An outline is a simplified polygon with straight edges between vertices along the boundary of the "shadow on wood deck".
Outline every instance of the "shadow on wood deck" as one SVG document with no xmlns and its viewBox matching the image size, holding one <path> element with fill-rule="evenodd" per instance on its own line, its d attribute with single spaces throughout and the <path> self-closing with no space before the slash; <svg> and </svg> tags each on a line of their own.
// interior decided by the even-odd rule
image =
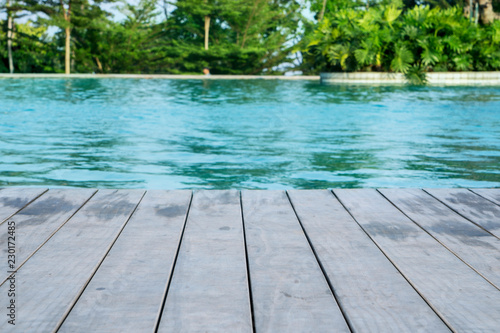
<svg viewBox="0 0 500 333">
<path fill-rule="evenodd" d="M 499 332 L 500 321 L 500 189 L 383 189 L 260 191 L 167 191 L 7 188 L 0 190 L 0 244 L 3 254 L 0 265 L 1 332 L 350 332 L 450 332 Z M 15 326 L 9 323 L 11 313 L 15 314 Z"/>
</svg>

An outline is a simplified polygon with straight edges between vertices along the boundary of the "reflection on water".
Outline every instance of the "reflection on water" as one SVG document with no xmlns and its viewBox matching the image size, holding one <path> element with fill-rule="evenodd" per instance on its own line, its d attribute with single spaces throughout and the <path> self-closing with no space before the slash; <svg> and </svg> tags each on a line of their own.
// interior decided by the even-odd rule
<svg viewBox="0 0 500 333">
<path fill-rule="evenodd" d="M 314 188 L 347 187 L 472 187 L 500 186 L 500 87 L 391 87 L 325 86 L 312 81 L 265 81 L 109 79 L 37 80 L 0 80 L 0 186 L 18 186 L 22 185 L 127 188 Z"/>
</svg>

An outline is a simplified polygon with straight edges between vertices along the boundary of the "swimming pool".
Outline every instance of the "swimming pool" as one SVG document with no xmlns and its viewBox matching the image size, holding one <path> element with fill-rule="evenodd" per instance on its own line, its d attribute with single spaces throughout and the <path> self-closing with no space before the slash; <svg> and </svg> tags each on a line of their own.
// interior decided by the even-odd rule
<svg viewBox="0 0 500 333">
<path fill-rule="evenodd" d="M 314 81 L 105 79 L 2 79 L 0 83 L 0 186 L 71 186 L 75 187 L 173 189 L 196 188 L 225 189 L 257 188 L 266 189 L 300 188 L 413 187 L 500 187 L 500 87 L 404 87 L 326 86 Z"/>
</svg>

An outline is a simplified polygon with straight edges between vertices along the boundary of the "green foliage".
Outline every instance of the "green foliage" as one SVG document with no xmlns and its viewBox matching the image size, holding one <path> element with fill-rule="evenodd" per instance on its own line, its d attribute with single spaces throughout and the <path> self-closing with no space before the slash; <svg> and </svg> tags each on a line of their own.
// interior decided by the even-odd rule
<svg viewBox="0 0 500 333">
<path fill-rule="evenodd" d="M 105 0 L 63 0 L 66 10 L 71 2 L 71 53 L 72 72 L 119 73 L 201 73 L 203 67 L 210 67 L 213 74 L 253 74 L 282 72 L 279 65 L 293 61 L 291 51 L 297 39 L 301 8 L 298 0 L 188 0 L 166 1 L 171 10 L 164 15 L 158 9 L 158 0 L 141 0 L 134 5 L 124 2 L 121 9 L 126 18 L 121 22 L 113 21 L 100 5 Z M 28 33 L 21 36 L 21 25 L 16 25 L 17 32 L 15 36 L 14 61 L 16 72 L 61 72 L 64 61 L 65 29 L 68 25 L 59 0 L 16 0 L 16 10 L 38 14 L 37 21 L 27 24 L 32 29 L 46 29 L 50 26 L 59 27 L 58 31 L 52 36 Z M 0 71 L 6 71 L 7 58 L 6 49 L 6 25 L 3 21 L 0 36 Z M 205 16 L 210 16 L 209 49 L 204 50 Z"/>
<path fill-rule="evenodd" d="M 427 80 L 425 71 L 423 67 L 418 65 L 413 65 L 409 67 L 405 73 L 406 81 L 411 85 L 423 85 L 427 84 Z"/>
<path fill-rule="evenodd" d="M 499 20 L 488 26 L 472 25 L 457 5 L 462 5 L 462 0 L 298 0 L 141 0 L 132 5 L 124 0 L 121 6 L 125 19 L 116 23 L 100 4 L 119 0 L 10 0 L 10 7 L 0 6 L 0 11 L 9 10 L 15 17 L 13 44 L 15 72 L 64 72 L 65 27 L 71 28 L 71 72 L 87 73 L 201 73 L 202 67 L 210 67 L 213 74 L 262 74 L 281 73 L 287 68 L 284 64 L 309 74 L 325 71 L 392 71 L 404 73 L 415 80 L 429 71 L 500 70 L 500 25 Z M 7 72 L 7 23 L 0 21 L 0 72 Z M 209 48 L 204 50 L 205 28 L 205 17 L 210 17 Z M 303 17 L 304 7 L 308 7 L 320 22 Z M 71 21 L 65 20 L 61 2 L 67 10 L 71 3 Z M 32 22 L 20 23 L 20 16 L 34 14 Z M 168 5 L 169 11 L 161 12 L 160 4 Z M 58 27 L 57 33 L 47 34 L 51 27 Z"/>
<path fill-rule="evenodd" d="M 401 44 L 395 48 L 395 52 L 390 67 L 392 71 L 406 73 L 412 68 L 414 61 L 413 53 L 409 50 L 405 44 Z"/>
<path fill-rule="evenodd" d="M 205 66 L 211 67 L 212 73 L 229 74 L 255 74 L 263 72 L 273 72 L 273 68 L 282 63 L 290 60 L 290 52 L 299 24 L 298 1 L 270 0 L 230 0 L 208 1 L 204 6 L 200 6 L 199 0 L 179 0 L 166 25 L 163 37 L 163 47 L 168 54 L 175 55 L 176 62 L 171 72 L 198 72 Z M 209 49 L 203 51 L 204 39 L 204 18 L 208 13 L 211 18 Z M 199 6 L 198 10 L 192 9 Z M 182 49 L 182 53 L 177 52 Z"/>
<path fill-rule="evenodd" d="M 426 6 L 418 6 L 404 12 L 393 4 L 369 8 L 364 11 L 349 9 L 341 10 L 320 22 L 310 38 L 306 48 L 307 56 L 312 58 L 323 57 L 328 65 L 316 68 L 317 71 L 327 70 L 358 71 L 390 71 L 404 73 L 409 81 L 415 84 L 425 83 L 425 73 L 431 71 L 500 70 L 500 21 L 487 26 L 471 24 L 459 7 L 452 7 L 447 9 L 433 8 Z"/>
<path fill-rule="evenodd" d="M 61 64 L 58 58 L 58 51 L 51 41 L 46 32 L 47 27 L 39 26 L 30 21 L 23 24 L 15 24 L 13 43 L 13 50 L 16 68 L 16 72 L 26 72 L 33 73 L 61 71 Z M 7 38 L 6 29 L 0 30 L 0 73 L 8 73 L 7 47 Z M 6 23 L 1 22 L 3 26 Z"/>
</svg>

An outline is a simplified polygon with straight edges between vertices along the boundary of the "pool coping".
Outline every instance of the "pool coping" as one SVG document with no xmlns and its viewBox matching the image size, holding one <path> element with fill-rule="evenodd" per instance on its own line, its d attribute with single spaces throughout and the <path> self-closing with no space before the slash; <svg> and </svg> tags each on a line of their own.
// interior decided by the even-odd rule
<svg viewBox="0 0 500 333">
<path fill-rule="evenodd" d="M 325 72 L 318 75 L 295 75 L 291 76 L 279 75 L 185 75 L 159 74 L 74 74 L 38 73 L 0 74 L 0 79 L 24 79 L 22 78 L 37 79 L 161 79 L 184 80 L 295 80 L 318 81 L 324 84 L 387 85 L 403 85 L 407 83 L 406 79 L 402 73 L 377 72 Z M 500 85 L 500 71 L 491 71 L 489 72 L 438 72 L 426 73 L 427 79 L 429 85 L 458 85 L 485 86 Z"/>
<path fill-rule="evenodd" d="M 401 73 L 375 72 L 332 72 L 328 73 L 320 73 L 320 77 L 321 83 L 330 84 L 354 84 L 387 85 L 399 85 L 407 83 L 405 76 Z M 427 80 L 429 85 L 470 85 L 474 86 L 479 85 L 483 86 L 490 85 L 500 85 L 500 71 L 492 72 L 438 72 L 426 73 Z"/>
<path fill-rule="evenodd" d="M 0 79 L 40 78 L 47 79 L 51 78 L 56 79 L 113 79 L 115 78 L 120 79 L 124 78 L 131 79 L 180 79 L 203 80 L 313 80 L 320 81 L 320 75 L 312 76 L 305 76 L 265 75 L 182 75 L 160 74 L 68 74 L 70 75 L 64 74 L 31 73 L 27 74 L 23 73 L 17 74 L 4 74 L 0 74 Z"/>
</svg>

